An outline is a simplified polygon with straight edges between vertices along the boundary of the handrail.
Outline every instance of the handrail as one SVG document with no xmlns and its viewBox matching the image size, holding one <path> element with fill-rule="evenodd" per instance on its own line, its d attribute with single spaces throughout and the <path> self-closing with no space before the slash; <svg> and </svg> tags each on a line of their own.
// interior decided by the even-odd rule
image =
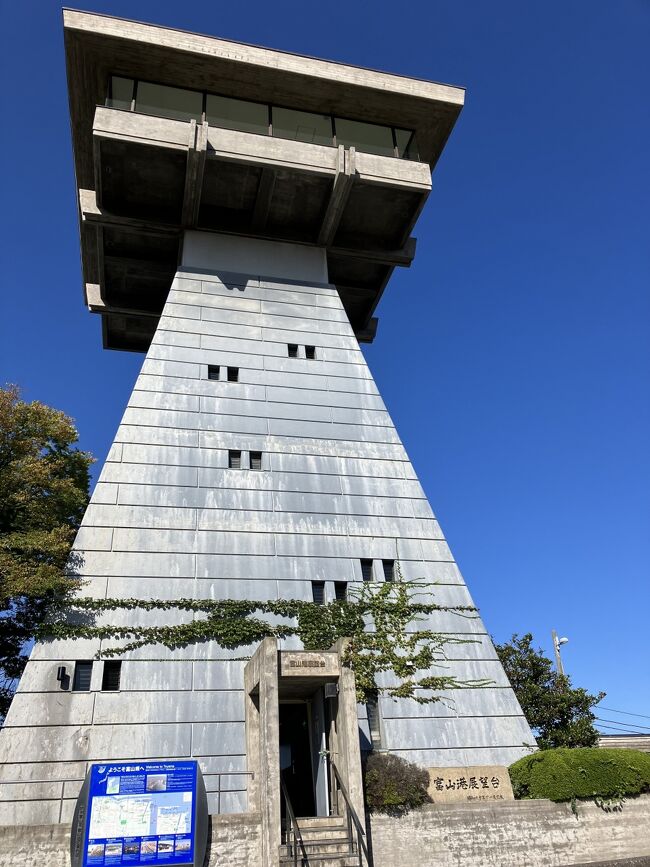
<svg viewBox="0 0 650 867">
<path fill-rule="evenodd" d="M 289 843 L 293 855 L 294 863 L 294 867 L 297 867 L 298 861 L 298 851 L 296 843 L 299 844 L 301 852 L 301 865 L 308 865 L 308 858 L 301 832 L 294 813 L 284 779 L 280 773 L 280 781 L 282 793 L 284 797 L 290 824 L 290 832 L 293 837 L 293 843 Z"/>
<path fill-rule="evenodd" d="M 351 836 L 351 826 L 353 822 L 357 833 L 357 837 L 359 860 L 359 865 L 362 867 L 361 851 L 365 856 L 367 864 L 372 867 L 372 862 L 364 839 L 365 833 L 358 816 L 351 802 L 349 795 L 334 761 L 330 757 L 330 765 L 333 771 L 340 790 L 343 796 L 347 809 L 348 828 Z"/>
</svg>

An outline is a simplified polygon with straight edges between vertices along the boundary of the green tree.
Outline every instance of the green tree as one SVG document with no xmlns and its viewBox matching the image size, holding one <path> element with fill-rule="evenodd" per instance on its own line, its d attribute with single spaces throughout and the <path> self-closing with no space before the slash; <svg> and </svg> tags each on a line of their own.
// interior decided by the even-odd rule
<svg viewBox="0 0 650 867">
<path fill-rule="evenodd" d="M 543 650 L 532 648 L 533 636 L 529 633 L 520 637 L 515 633 L 509 642 L 494 646 L 529 724 L 535 733 L 538 745 L 542 750 L 560 747 L 586 747 L 596 745 L 599 735 L 593 724 L 595 716 L 590 709 L 605 697 L 604 691 L 595 696 L 580 688 L 573 688 L 568 677 L 559 674 L 554 670 L 552 660 L 543 655 Z"/>
<path fill-rule="evenodd" d="M 73 447 L 79 438 L 72 420 L 63 413 L 38 402 L 24 403 L 16 386 L 0 387 L 0 619 L 0 716 L 4 717 L 16 685 L 27 660 L 25 649 L 38 627 L 79 585 L 70 549 L 88 501 L 89 467 L 93 460 L 91 455 Z"/>
</svg>

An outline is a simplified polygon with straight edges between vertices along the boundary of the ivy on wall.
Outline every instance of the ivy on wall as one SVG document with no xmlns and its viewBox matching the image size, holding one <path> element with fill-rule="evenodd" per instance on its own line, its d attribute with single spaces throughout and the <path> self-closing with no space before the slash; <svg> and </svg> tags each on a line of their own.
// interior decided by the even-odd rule
<svg viewBox="0 0 650 867">
<path fill-rule="evenodd" d="M 439 692 L 450 689 L 486 687 L 490 682 L 485 680 L 461 681 L 444 671 L 446 646 L 469 643 L 473 640 L 423 628 L 423 619 L 442 610 L 468 619 L 478 616 L 473 606 L 443 606 L 435 603 L 428 583 L 402 581 L 397 563 L 397 582 L 365 582 L 349 586 L 348 599 L 322 604 L 300 600 L 222 600 L 182 598 L 170 600 L 124 598 L 126 599 L 77 597 L 60 617 L 43 625 L 39 637 L 50 639 L 99 639 L 107 644 L 96 656 L 104 658 L 121 655 L 145 646 L 162 645 L 170 650 L 213 641 L 224 649 L 248 648 L 268 637 L 282 638 L 298 637 L 306 650 L 328 650 L 338 639 L 347 638 L 342 663 L 354 671 L 358 701 L 365 702 L 381 693 L 396 698 L 410 698 L 420 703 L 431 703 L 441 700 Z M 192 619 L 171 625 L 146 626 L 97 622 L 97 616 L 122 611 L 176 611 L 191 614 Z M 280 622 L 269 622 L 264 616 L 281 618 Z M 441 674 L 430 675 L 437 666 Z"/>
</svg>

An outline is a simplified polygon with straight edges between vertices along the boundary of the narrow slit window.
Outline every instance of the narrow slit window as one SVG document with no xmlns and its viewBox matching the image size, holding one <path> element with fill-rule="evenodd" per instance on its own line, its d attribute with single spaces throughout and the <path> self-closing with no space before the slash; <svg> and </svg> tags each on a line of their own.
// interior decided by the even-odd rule
<svg viewBox="0 0 650 867">
<path fill-rule="evenodd" d="M 80 661 L 75 663 L 73 682 L 73 691 L 90 691 L 93 664 L 92 661 Z"/>
<path fill-rule="evenodd" d="M 287 345 L 288 349 L 288 357 L 293 358 L 298 358 L 298 345 L 294 344 L 289 344 Z"/>
<path fill-rule="evenodd" d="M 241 451 L 237 450 L 229 450 L 228 455 L 228 467 L 232 469 L 241 469 Z"/>
<path fill-rule="evenodd" d="M 258 451 L 250 451 L 250 470 L 262 470 L 262 452 Z"/>
<path fill-rule="evenodd" d="M 316 346 L 305 346 L 305 358 L 312 360 L 316 358 Z"/>
<path fill-rule="evenodd" d="M 208 380 L 219 380 L 220 376 L 220 367 L 217 365 L 208 365 Z"/>
<path fill-rule="evenodd" d="M 385 581 L 390 582 L 394 582 L 395 572 L 395 560 L 383 560 L 383 565 L 384 577 Z"/>
<path fill-rule="evenodd" d="M 233 367 L 227 367 L 227 380 L 230 382 L 239 382 L 239 368 Z"/>
<path fill-rule="evenodd" d="M 347 582 L 342 582 L 338 581 L 334 583 L 335 599 L 338 601 L 343 601 L 347 600 Z"/>
<path fill-rule="evenodd" d="M 325 586 L 324 582 L 312 582 L 312 592 L 313 602 L 319 605 L 323 605 L 325 601 Z"/>
<path fill-rule="evenodd" d="M 373 581 L 373 561 L 370 559 L 361 559 L 361 567 L 362 577 L 363 581 Z"/>
<path fill-rule="evenodd" d="M 122 661 L 108 660 L 104 662 L 102 678 L 102 691 L 116 691 L 120 689 L 121 667 Z"/>
<path fill-rule="evenodd" d="M 381 749 L 381 733 L 379 709 L 377 697 L 372 697 L 366 703 L 366 707 L 370 737 L 373 749 Z"/>
</svg>

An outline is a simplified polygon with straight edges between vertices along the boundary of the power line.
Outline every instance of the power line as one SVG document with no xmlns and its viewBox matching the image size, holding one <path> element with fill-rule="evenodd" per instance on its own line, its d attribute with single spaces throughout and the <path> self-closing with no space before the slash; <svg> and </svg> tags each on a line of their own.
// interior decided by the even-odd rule
<svg viewBox="0 0 650 867">
<path fill-rule="evenodd" d="M 605 707 L 601 705 L 597 705 L 598 709 L 600 709 L 611 712 L 643 718 L 650 719 L 650 715 L 630 713 L 631 712 L 621 711 Z"/>
<path fill-rule="evenodd" d="M 624 723 L 621 721 L 604 718 L 600 718 L 596 717 L 596 720 L 603 722 L 608 722 L 617 724 L 622 725 L 627 725 L 633 728 L 638 729 L 644 729 L 650 732 L 650 727 L 641 725 L 628 723 Z"/>
<path fill-rule="evenodd" d="M 635 732 L 631 732 L 623 728 L 618 728 L 610 725 L 606 725 L 602 724 L 599 724 L 599 728 L 609 729 L 615 731 L 625 734 L 632 735 L 638 735 L 643 733 Z"/>
</svg>

